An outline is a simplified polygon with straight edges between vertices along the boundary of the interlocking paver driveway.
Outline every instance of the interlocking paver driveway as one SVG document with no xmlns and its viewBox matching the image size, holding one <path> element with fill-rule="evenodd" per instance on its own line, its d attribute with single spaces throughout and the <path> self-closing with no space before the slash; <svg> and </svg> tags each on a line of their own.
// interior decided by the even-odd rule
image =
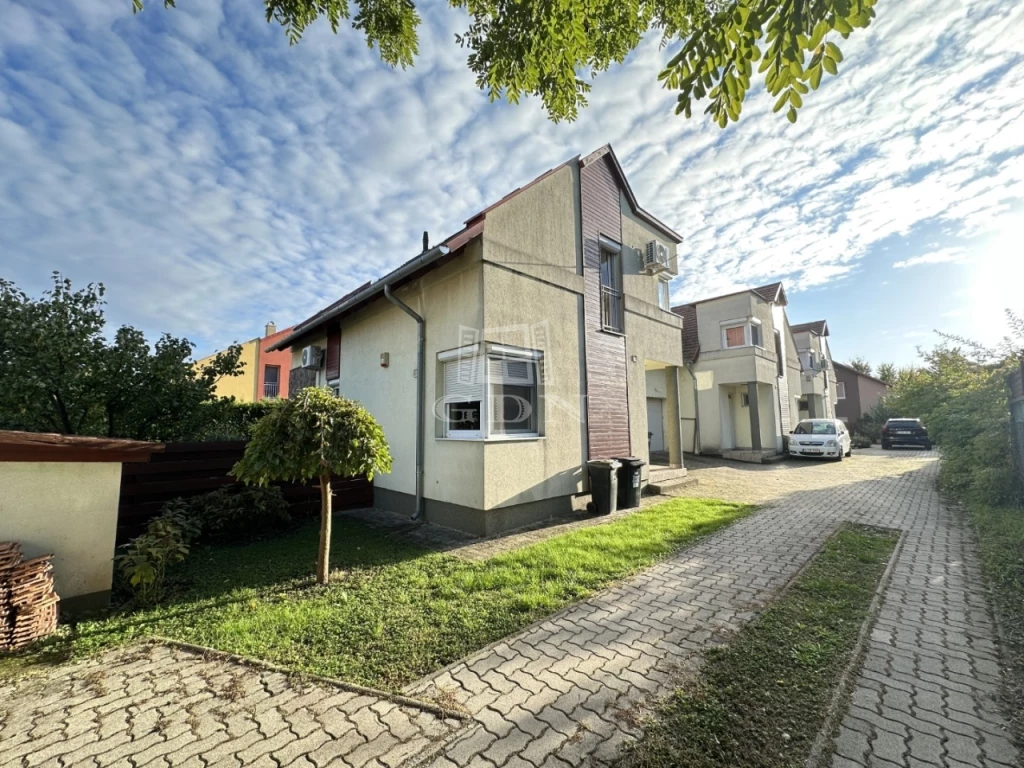
<svg viewBox="0 0 1024 768">
<path fill-rule="evenodd" d="M 746 466 L 696 459 L 687 463 L 701 482 L 685 494 L 766 504 L 764 509 L 612 589 L 571 608 L 406 689 L 409 695 L 457 703 L 475 718 L 466 726 L 379 698 L 362 697 L 317 684 L 302 686 L 283 676 L 154 645 L 153 658 L 124 650 L 0 691 L 0 767 L 37 765 L 212 766 L 369 766 L 387 768 L 427 761 L 431 768 L 555 768 L 611 761 L 625 739 L 639 734 L 637 711 L 654 697 L 666 694 L 709 646 L 723 640 L 780 591 L 843 520 L 902 528 L 907 533 L 833 754 L 833 766 L 1013 766 L 1018 761 L 994 699 L 1000 669 L 969 530 L 962 516 L 943 505 L 937 494 L 935 454 L 865 451 L 840 464 L 805 462 Z"/>
<path fill-rule="evenodd" d="M 963 519 L 941 503 L 936 488 L 936 454 L 867 451 L 839 464 L 808 462 L 743 466 L 698 459 L 688 463 L 701 482 L 686 494 L 768 504 L 763 510 L 610 590 L 408 688 L 412 696 L 442 695 L 460 702 L 480 724 L 458 737 L 432 767 L 475 766 L 490 768 L 600 764 L 611 761 L 624 741 L 637 733 L 635 712 L 646 700 L 670 692 L 679 670 L 751 616 L 783 587 L 843 520 L 904 529 L 907 533 L 848 715 L 844 717 L 833 760 L 835 766 L 906 766 L 1015 765 L 1016 758 L 993 697 L 999 674 L 991 624 L 969 534 Z"/>
<path fill-rule="evenodd" d="M 28 766 L 74 766 L 143 768 L 246 766 L 321 768 L 394 767 L 429 751 L 463 724 L 414 707 L 402 706 L 384 698 L 343 690 L 324 683 L 301 682 L 276 671 L 263 670 L 166 646 L 149 644 L 105 654 L 86 662 L 67 666 L 43 677 L 27 678 L 15 685 L 0 686 L 0 767 L 9 768 Z"/>
</svg>

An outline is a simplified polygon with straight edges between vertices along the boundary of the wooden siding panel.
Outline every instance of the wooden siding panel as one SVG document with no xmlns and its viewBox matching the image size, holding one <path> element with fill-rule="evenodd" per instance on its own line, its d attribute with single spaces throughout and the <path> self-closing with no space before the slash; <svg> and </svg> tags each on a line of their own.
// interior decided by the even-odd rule
<svg viewBox="0 0 1024 768">
<path fill-rule="evenodd" d="M 619 182 L 609 159 L 606 155 L 580 169 L 581 217 L 584 258 L 584 303 L 587 394 L 588 438 L 589 458 L 594 459 L 631 455 L 627 383 L 626 350 L 624 337 L 602 331 L 600 284 L 600 254 L 599 239 L 601 235 L 617 242 L 622 242 Z"/>
</svg>

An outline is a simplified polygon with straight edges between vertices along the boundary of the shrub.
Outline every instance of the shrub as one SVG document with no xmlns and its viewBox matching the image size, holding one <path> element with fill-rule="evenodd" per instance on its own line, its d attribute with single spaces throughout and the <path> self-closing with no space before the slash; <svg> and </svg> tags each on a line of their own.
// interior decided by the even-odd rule
<svg viewBox="0 0 1024 768">
<path fill-rule="evenodd" d="M 158 516 L 149 521 L 146 532 L 121 547 L 125 551 L 114 559 L 121 578 L 139 603 L 146 605 L 156 602 L 163 595 L 168 567 L 181 562 L 188 556 L 192 544 L 202 536 L 246 537 L 285 524 L 292 518 L 280 487 L 245 487 L 232 484 L 207 494 L 187 499 L 177 498 L 166 503 Z"/>
<path fill-rule="evenodd" d="M 188 503 L 181 499 L 176 499 L 165 505 L 161 514 L 149 521 L 146 532 L 123 545 L 124 553 L 114 559 L 121 576 L 134 593 L 137 600 L 143 604 L 150 604 L 159 599 L 163 592 L 167 569 L 171 565 L 181 562 L 187 557 L 192 542 L 199 536 L 201 529 Z"/>
<path fill-rule="evenodd" d="M 252 429 L 259 420 L 277 407 L 282 401 L 274 399 L 254 402 L 240 402 L 233 399 L 223 399 L 205 403 L 201 428 L 194 438 L 201 441 L 222 440 L 249 440 Z"/>
<path fill-rule="evenodd" d="M 288 504 L 278 486 L 250 487 L 230 485 L 194 499 L 193 509 L 201 524 L 204 534 L 231 536 L 246 536 L 285 524 L 291 520 Z"/>
<path fill-rule="evenodd" d="M 854 434 L 851 439 L 851 444 L 853 448 L 859 449 L 870 448 L 872 444 L 871 438 L 861 434 Z"/>
</svg>

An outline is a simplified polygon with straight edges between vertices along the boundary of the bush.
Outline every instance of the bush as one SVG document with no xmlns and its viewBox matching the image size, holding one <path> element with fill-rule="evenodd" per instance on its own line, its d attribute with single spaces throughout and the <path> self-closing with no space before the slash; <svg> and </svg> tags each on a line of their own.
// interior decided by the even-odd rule
<svg viewBox="0 0 1024 768">
<path fill-rule="evenodd" d="M 207 402 L 203 406 L 202 426 L 194 437 L 200 441 L 225 440 L 248 440 L 251 436 L 251 430 L 259 420 L 280 405 L 282 401 L 276 399 L 253 402 L 240 402 L 233 399 L 222 399 L 217 401 Z"/>
<path fill-rule="evenodd" d="M 870 448 L 873 442 L 870 437 L 860 434 L 856 434 L 851 437 L 851 444 L 853 448 L 860 449 Z"/>
<path fill-rule="evenodd" d="M 246 487 L 231 484 L 207 494 L 187 499 L 178 498 L 165 503 L 159 516 L 150 520 L 145 533 L 122 545 L 123 553 L 114 559 L 121 578 L 140 604 L 150 605 L 163 596 L 168 566 L 182 562 L 188 555 L 192 544 L 202 536 L 216 536 L 242 538 L 264 532 L 270 528 L 282 526 L 291 520 L 288 505 L 279 487 Z"/>
<path fill-rule="evenodd" d="M 164 506 L 161 515 L 150 520 L 146 532 L 123 545 L 124 553 L 115 558 L 115 563 L 122 578 L 141 604 L 151 604 L 162 596 L 168 566 L 184 561 L 189 553 L 191 544 L 200 534 L 201 528 L 187 502 L 181 499 L 175 499 Z"/>
</svg>

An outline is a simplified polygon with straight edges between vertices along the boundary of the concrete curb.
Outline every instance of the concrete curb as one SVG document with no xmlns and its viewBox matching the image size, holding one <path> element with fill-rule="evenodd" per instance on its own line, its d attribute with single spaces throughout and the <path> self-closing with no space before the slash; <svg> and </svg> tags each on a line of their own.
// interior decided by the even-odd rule
<svg viewBox="0 0 1024 768">
<path fill-rule="evenodd" d="M 805 768 L 824 768 L 828 765 L 834 733 L 846 711 L 854 680 L 862 665 L 866 650 L 867 640 L 875 624 L 891 579 L 892 572 L 900 554 L 907 535 L 906 530 L 900 530 L 900 535 L 876 589 L 866 617 L 861 627 L 852 655 L 837 684 L 824 721 L 813 743 L 809 756 L 804 764 Z"/>
<path fill-rule="evenodd" d="M 348 692 L 381 698 L 396 704 L 424 711 L 444 719 L 453 719 L 463 722 L 473 720 L 467 713 L 451 709 L 429 702 L 403 695 L 380 690 L 318 675 L 301 672 L 269 662 L 249 658 L 216 649 L 159 636 L 152 636 L 144 640 L 144 644 L 158 644 L 176 648 L 195 654 L 219 659 L 252 668 L 283 674 L 289 677 L 296 677 L 340 689 Z"/>
</svg>

